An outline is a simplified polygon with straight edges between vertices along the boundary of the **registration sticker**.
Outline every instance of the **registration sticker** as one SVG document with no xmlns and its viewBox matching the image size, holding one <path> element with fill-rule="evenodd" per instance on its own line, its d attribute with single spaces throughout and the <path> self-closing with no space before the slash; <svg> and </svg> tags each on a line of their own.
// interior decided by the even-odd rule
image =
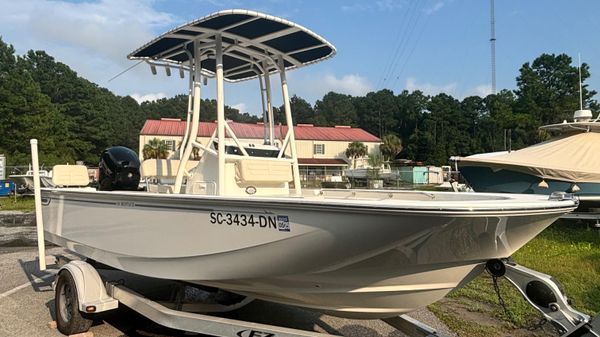
<svg viewBox="0 0 600 337">
<path fill-rule="evenodd" d="M 284 216 L 278 215 L 277 218 L 278 230 L 280 231 L 284 231 L 289 232 L 290 230 L 289 218 L 288 216 Z"/>
</svg>

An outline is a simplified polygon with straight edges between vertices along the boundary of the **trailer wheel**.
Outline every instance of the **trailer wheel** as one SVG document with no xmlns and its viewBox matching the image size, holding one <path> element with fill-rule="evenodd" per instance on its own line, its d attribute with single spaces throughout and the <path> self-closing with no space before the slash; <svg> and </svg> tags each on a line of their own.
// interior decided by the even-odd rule
<svg viewBox="0 0 600 337">
<path fill-rule="evenodd" d="M 70 272 L 64 271 L 59 274 L 55 292 L 55 307 L 57 327 L 60 332 L 66 335 L 70 335 L 88 331 L 93 322 L 90 318 L 85 317 L 83 313 L 79 311 L 79 306 L 76 285 Z"/>
</svg>

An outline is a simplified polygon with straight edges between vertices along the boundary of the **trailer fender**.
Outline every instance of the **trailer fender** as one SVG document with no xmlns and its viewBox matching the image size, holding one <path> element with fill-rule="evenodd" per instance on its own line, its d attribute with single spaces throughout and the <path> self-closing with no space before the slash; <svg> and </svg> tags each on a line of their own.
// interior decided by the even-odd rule
<svg viewBox="0 0 600 337">
<path fill-rule="evenodd" d="M 71 274 L 75 282 L 80 312 L 94 313 L 106 311 L 118 308 L 118 301 L 107 294 L 104 283 L 95 268 L 89 264 L 83 261 L 75 260 L 61 267 L 57 275 L 57 279 L 60 273 L 67 272 Z M 52 286 L 56 287 L 56 281 Z"/>
</svg>

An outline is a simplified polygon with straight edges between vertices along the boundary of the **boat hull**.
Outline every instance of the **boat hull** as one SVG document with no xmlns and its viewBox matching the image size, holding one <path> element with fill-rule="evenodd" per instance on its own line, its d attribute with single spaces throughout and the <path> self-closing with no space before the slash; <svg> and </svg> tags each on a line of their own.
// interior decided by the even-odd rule
<svg viewBox="0 0 600 337">
<path fill-rule="evenodd" d="M 359 318 L 375 318 L 388 317 L 411 311 L 437 301 L 453 289 L 469 281 L 482 271 L 486 260 L 509 256 L 565 212 L 573 209 L 574 202 L 556 202 L 554 206 L 546 209 L 516 209 L 501 213 L 488 211 L 483 206 L 479 212 L 419 208 L 420 200 L 415 200 L 413 207 L 387 207 L 385 201 L 370 204 L 362 202 L 332 202 L 326 199 L 305 200 L 301 198 L 288 198 L 282 202 L 272 199 L 259 198 L 237 199 L 201 196 L 165 195 L 125 192 L 81 192 L 55 189 L 43 191 L 43 214 L 46 238 L 79 254 L 119 269 L 146 276 L 180 280 L 216 287 L 262 299 L 310 308 L 338 315 Z M 460 198 L 467 198 L 469 194 L 460 194 Z"/>
<path fill-rule="evenodd" d="M 499 193 L 510 193 L 537 194 L 548 195 L 557 191 L 561 192 L 572 193 L 572 183 L 570 182 L 548 179 L 543 180 L 548 184 L 548 188 L 543 188 L 537 185 L 542 181 L 539 177 L 532 175 L 506 169 L 494 170 L 490 167 L 478 166 L 460 166 L 460 172 L 470 185 L 476 192 Z M 583 210 L 595 207 L 600 207 L 600 184 L 596 183 L 576 183 L 580 190 L 573 193 L 580 198 L 580 206 L 577 210 Z"/>
</svg>

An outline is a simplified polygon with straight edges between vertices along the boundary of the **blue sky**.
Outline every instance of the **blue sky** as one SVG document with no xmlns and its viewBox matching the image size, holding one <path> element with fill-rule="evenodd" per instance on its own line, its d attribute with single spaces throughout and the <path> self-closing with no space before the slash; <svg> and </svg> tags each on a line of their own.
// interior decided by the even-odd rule
<svg viewBox="0 0 600 337">
<path fill-rule="evenodd" d="M 156 36 L 178 25 L 220 10 L 235 8 L 251 9 L 282 17 L 300 24 L 318 33 L 336 46 L 338 53 L 333 59 L 289 73 L 290 91 L 313 103 L 329 91 L 363 95 L 370 91 L 388 88 L 397 93 L 403 90 L 421 90 L 428 94 L 448 93 L 460 99 L 470 95 L 485 95 L 490 92 L 490 9 L 488 0 L 348 0 L 344 1 L 274 0 L 250 1 L 228 0 L 93 0 L 88 1 L 44 0 L 11 1 L 0 0 L 0 35 L 21 54 L 30 49 L 43 49 L 71 67 L 81 75 L 120 95 L 131 95 L 139 100 L 166 97 L 186 92 L 187 82 L 176 77 L 152 76 L 147 66 L 141 65 L 110 82 L 110 78 L 133 64 L 125 58 L 127 54 Z M 577 53 L 581 53 L 583 62 L 590 64 L 592 77 L 587 82 L 593 90 L 600 90 L 600 1 L 590 0 L 550 1 L 534 0 L 496 0 L 497 89 L 515 89 L 518 70 L 523 63 L 531 61 L 542 53 L 568 53 L 577 63 Z M 256 113 L 260 110 L 258 81 L 226 86 L 226 103 L 247 112 Z M 214 97 L 214 84 L 210 83 L 202 92 L 208 97 Z"/>
</svg>

